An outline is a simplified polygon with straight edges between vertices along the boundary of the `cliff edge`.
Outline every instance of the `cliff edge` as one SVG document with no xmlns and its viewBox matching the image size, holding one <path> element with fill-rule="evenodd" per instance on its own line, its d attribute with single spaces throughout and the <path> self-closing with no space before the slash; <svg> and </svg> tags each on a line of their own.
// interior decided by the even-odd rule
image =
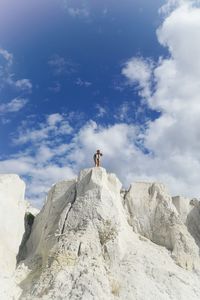
<svg viewBox="0 0 200 300">
<path fill-rule="evenodd" d="M 24 182 L 17 175 L 11 174 L 6 174 L 4 175 L 0 175 L 0 219 L 1 223 L 0 230 L 0 235 L 1 239 L 0 244 L 0 299 L 5 300 L 14 299 L 11 297 L 15 297 L 15 300 L 20 294 L 20 290 L 15 283 L 15 278 L 14 274 L 16 266 L 16 258 L 22 238 L 24 231 L 24 217 L 26 208 L 26 204 L 24 200 L 25 186 Z"/>
<path fill-rule="evenodd" d="M 35 218 L 30 235 L 25 245 L 26 249 L 16 271 L 16 280 L 21 291 L 20 299 L 27 300 L 40 299 L 97 300 L 124 299 L 131 300 L 136 299 L 140 300 L 193 299 L 200 299 L 200 293 L 199 282 L 200 278 L 199 267 L 199 228 L 197 224 L 199 210 L 198 205 L 186 201 L 180 205 L 180 199 L 170 197 L 164 185 L 157 183 L 133 183 L 128 191 L 124 191 L 120 182 L 114 174 L 109 174 L 102 168 L 83 169 L 80 173 L 78 179 L 60 182 L 54 185 L 49 192 L 46 202 L 40 213 Z M 194 222 L 191 216 L 191 211 L 195 215 Z"/>
</svg>

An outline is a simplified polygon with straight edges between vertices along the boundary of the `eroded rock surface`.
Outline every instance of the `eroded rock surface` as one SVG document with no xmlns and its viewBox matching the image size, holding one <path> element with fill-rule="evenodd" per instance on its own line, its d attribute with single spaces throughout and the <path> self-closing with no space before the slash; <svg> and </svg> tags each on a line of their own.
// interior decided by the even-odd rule
<svg viewBox="0 0 200 300">
<path fill-rule="evenodd" d="M 0 300 L 5 300 L 14 299 L 11 297 L 17 297 L 20 293 L 20 291 L 15 284 L 14 279 L 14 274 L 16 266 L 16 258 L 22 238 L 24 231 L 24 217 L 26 206 L 24 199 L 25 185 L 23 181 L 16 175 L 9 174 L 7 175 L 0 175 L 0 219 L 1 223 L 0 230 L 0 293 Z"/>
<path fill-rule="evenodd" d="M 199 274 L 199 250 L 194 238 L 189 232 L 171 198 L 162 184 L 139 183 L 133 184 L 127 193 L 121 191 L 121 183 L 114 174 L 108 174 L 102 167 L 82 170 L 77 180 L 64 181 L 54 185 L 50 191 L 46 202 L 42 210 L 35 218 L 30 236 L 26 244 L 26 255 L 19 265 L 16 272 L 16 279 L 21 289 L 20 299 L 27 300 L 45 299 L 90 300 L 107 300 L 118 299 L 137 300 L 200 299 Z"/>
<path fill-rule="evenodd" d="M 130 188 L 125 199 L 125 206 L 127 207 L 129 224 L 132 226 L 134 231 L 139 233 L 157 244 L 165 247 L 172 252 L 172 256 L 178 265 L 189 270 L 198 269 L 199 267 L 199 250 L 193 238 L 188 231 L 182 220 L 182 217 L 173 204 L 172 199 L 163 184 L 149 183 L 134 183 Z"/>
</svg>

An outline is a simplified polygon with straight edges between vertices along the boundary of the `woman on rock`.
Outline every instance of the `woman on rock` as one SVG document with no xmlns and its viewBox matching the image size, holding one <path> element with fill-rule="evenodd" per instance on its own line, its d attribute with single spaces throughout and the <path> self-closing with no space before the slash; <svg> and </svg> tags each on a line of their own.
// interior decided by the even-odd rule
<svg viewBox="0 0 200 300">
<path fill-rule="evenodd" d="M 95 152 L 93 159 L 94 157 L 95 167 L 99 167 L 100 165 L 100 157 L 104 155 L 99 151 L 101 150 L 97 150 L 96 154 Z"/>
</svg>

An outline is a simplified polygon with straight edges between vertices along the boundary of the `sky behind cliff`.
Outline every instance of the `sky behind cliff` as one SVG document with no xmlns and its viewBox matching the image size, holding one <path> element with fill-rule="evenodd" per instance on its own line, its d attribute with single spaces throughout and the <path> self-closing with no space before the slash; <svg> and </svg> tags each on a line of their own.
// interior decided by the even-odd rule
<svg viewBox="0 0 200 300">
<path fill-rule="evenodd" d="M 165 182 L 173 194 L 177 193 L 190 196 L 199 195 L 200 170 L 199 139 L 200 87 L 198 78 L 200 74 L 200 16 L 199 1 L 174 0 L 168 1 L 161 0 L 147 1 L 141 0 L 97 1 L 33 0 L 29 1 L 1 0 L 0 7 L 0 173 L 16 173 L 23 177 L 27 184 L 27 197 L 39 206 L 45 193 L 54 182 L 76 176 L 80 168 L 93 166 L 92 155 L 99 148 L 104 152 L 103 165 L 109 172 L 115 172 L 126 186 L 135 180 L 155 180 Z"/>
</svg>

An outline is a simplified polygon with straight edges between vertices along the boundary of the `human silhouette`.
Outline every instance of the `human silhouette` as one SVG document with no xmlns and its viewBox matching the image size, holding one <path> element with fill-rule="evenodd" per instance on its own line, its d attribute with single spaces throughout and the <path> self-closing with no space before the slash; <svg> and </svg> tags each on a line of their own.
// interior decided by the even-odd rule
<svg viewBox="0 0 200 300">
<path fill-rule="evenodd" d="M 95 167 L 99 167 L 100 165 L 100 159 L 102 155 L 103 157 L 103 154 L 99 151 L 101 150 L 97 150 L 93 157 L 94 158 L 95 166 Z"/>
</svg>

